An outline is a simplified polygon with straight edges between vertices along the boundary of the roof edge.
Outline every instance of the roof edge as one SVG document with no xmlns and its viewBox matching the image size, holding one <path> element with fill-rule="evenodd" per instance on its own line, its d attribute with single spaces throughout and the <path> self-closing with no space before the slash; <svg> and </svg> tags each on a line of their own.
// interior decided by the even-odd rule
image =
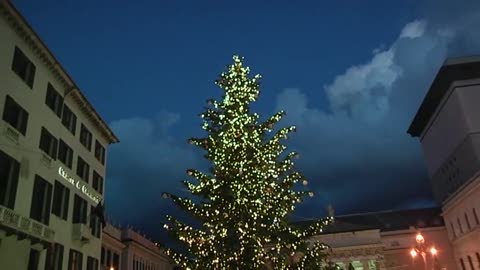
<svg viewBox="0 0 480 270">
<path fill-rule="evenodd" d="M 10 0 L 0 0 L 0 8 L 5 9 L 6 16 L 10 16 L 20 28 L 24 32 L 29 36 L 21 38 L 25 39 L 29 43 L 33 42 L 33 44 L 39 48 L 41 52 L 34 52 L 40 55 L 40 59 L 46 62 L 60 75 L 62 81 L 66 86 L 66 88 L 78 93 L 79 99 L 83 103 L 79 103 L 87 109 L 87 114 L 89 114 L 92 119 L 91 119 L 100 129 L 103 134 L 108 140 L 110 144 L 119 142 L 119 140 L 107 124 L 98 113 L 79 88 L 62 65 L 31 26 L 26 19 L 11 2 Z"/>
<path fill-rule="evenodd" d="M 476 55 L 451 58 L 446 59 L 440 68 L 431 84 L 431 85 L 412 121 L 407 131 L 412 137 L 420 137 L 427 127 L 431 119 L 440 105 L 443 99 L 448 92 L 453 82 L 458 81 L 480 78 L 480 56 Z"/>
</svg>

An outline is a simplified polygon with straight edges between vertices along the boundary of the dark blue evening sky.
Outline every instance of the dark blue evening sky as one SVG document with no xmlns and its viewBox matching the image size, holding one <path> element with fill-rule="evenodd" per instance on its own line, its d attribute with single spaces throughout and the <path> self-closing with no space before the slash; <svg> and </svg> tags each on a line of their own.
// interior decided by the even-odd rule
<svg viewBox="0 0 480 270">
<path fill-rule="evenodd" d="M 135 116 L 149 117 L 161 108 L 166 110 L 180 112 L 186 121 L 198 121 L 194 116 L 201 109 L 202 101 L 218 93 L 211 83 L 229 61 L 232 54 L 238 53 L 246 57 L 254 72 L 260 72 L 265 76 L 261 107 L 270 112 L 273 108 L 273 99 L 276 93 L 286 87 L 304 88 L 307 95 L 326 107 L 323 95 L 317 88 L 330 82 L 335 75 L 340 73 L 353 63 L 362 63 L 370 58 L 372 50 L 383 44 L 389 44 L 396 39 L 400 28 L 414 18 L 415 8 L 409 1 L 396 1 L 394 5 L 378 0 L 367 6 L 353 1 L 341 1 L 321 4 L 317 1 L 304 1 L 302 5 L 289 1 L 244 1 L 238 2 L 222 1 L 26 1 L 17 0 L 16 4 L 64 65 L 104 118 L 109 121 Z"/>
<path fill-rule="evenodd" d="M 69 72 L 91 102 L 120 138 L 121 143 L 110 148 L 106 181 L 108 211 L 111 218 L 125 224 L 132 224 L 153 235 L 159 235 L 161 218 L 172 209 L 159 196 L 164 190 L 184 194 L 179 181 L 185 179 L 185 170 L 190 167 L 206 168 L 201 155 L 185 142 L 188 137 L 200 134 L 200 113 L 206 99 L 221 96 L 213 82 L 236 53 L 244 56 L 253 73 L 261 73 L 263 77 L 261 98 L 253 107 L 263 116 L 284 108 L 288 115 L 283 124 L 296 124 L 299 130 L 287 144 L 301 153 L 298 168 L 310 179 L 311 187 L 318 195 L 304 204 L 295 215 L 296 220 L 323 216 L 325 205 L 332 203 L 340 214 L 345 213 L 432 205 L 431 192 L 419 142 L 405 133 L 408 126 L 439 67 L 446 57 L 480 53 L 480 7 L 475 1 L 398 1 L 92 1 L 38 1 L 16 0 L 15 4 Z"/>
</svg>

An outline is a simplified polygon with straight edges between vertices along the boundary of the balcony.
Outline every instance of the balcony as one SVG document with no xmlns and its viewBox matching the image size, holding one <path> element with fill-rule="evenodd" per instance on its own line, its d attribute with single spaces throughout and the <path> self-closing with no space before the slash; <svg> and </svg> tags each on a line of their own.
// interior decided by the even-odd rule
<svg viewBox="0 0 480 270">
<path fill-rule="evenodd" d="M 45 243 L 54 241 L 55 231 L 45 225 L 27 217 L 25 217 L 17 213 L 13 210 L 6 207 L 0 205 L 0 228 L 6 231 L 7 235 L 16 234 L 19 240 L 30 238 L 32 241 L 32 243 Z"/>
<path fill-rule="evenodd" d="M 11 126 L 8 124 L 4 122 L 2 128 L 3 132 L 2 132 L 4 136 L 11 140 L 11 141 L 17 145 L 19 144 L 19 141 L 20 133 Z"/>
<path fill-rule="evenodd" d="M 73 232 L 72 234 L 73 240 L 79 240 L 83 243 L 88 243 L 92 237 L 91 231 L 90 227 L 85 224 L 81 223 L 76 223 L 74 224 L 73 225 Z"/>
</svg>

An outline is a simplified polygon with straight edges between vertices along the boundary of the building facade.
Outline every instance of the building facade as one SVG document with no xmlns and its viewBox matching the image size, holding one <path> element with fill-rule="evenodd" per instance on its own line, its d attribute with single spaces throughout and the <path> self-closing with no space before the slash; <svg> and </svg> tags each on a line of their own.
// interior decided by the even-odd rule
<svg viewBox="0 0 480 270">
<path fill-rule="evenodd" d="M 94 270 L 99 269 L 102 238 L 102 232 L 99 216 L 91 212 L 103 199 L 107 146 L 119 141 L 46 46 L 21 15 L 8 0 L 0 0 L 0 112 L 2 116 L 0 123 L 0 269 L 25 270 L 49 269 Z"/>
<path fill-rule="evenodd" d="M 473 270 L 480 269 L 480 105 L 480 57 L 467 57 L 447 60 L 438 73 L 420 107 L 408 131 L 409 134 L 420 139 L 436 200 L 442 205 L 443 215 L 448 232 L 449 239 L 453 247 L 457 268 L 463 270 Z"/>
<path fill-rule="evenodd" d="M 327 226 L 322 234 L 315 236 L 313 240 L 329 245 L 329 261 L 337 265 L 342 269 L 369 270 L 424 270 L 426 265 L 426 269 L 445 270 L 451 270 L 456 269 L 453 252 L 441 214 L 441 208 L 428 208 L 426 209 L 419 209 L 375 212 L 336 216 L 333 224 Z M 416 236 L 420 232 L 426 241 L 426 248 L 434 247 L 438 253 L 434 256 L 428 253 L 425 262 L 419 257 L 413 258 L 410 252 L 416 244 Z"/>
<path fill-rule="evenodd" d="M 115 227 L 110 224 L 107 224 L 103 231 L 102 246 L 101 251 L 100 270 L 109 270 L 113 268 L 113 270 L 120 270 L 125 268 L 123 264 L 123 260 L 121 260 L 122 252 L 126 248 L 126 244 L 122 242 L 122 231 L 118 228 Z"/>
<path fill-rule="evenodd" d="M 115 227 L 109 224 L 104 229 L 104 236 L 102 245 L 101 266 L 101 270 L 169 270 L 173 269 L 174 265 L 170 259 L 158 245 L 150 240 L 131 229 L 127 228 L 121 229 Z"/>
</svg>

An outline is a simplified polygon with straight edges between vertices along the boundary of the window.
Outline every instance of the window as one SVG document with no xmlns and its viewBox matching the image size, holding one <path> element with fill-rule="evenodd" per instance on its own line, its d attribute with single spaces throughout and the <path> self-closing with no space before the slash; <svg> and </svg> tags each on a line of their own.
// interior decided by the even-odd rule
<svg viewBox="0 0 480 270">
<path fill-rule="evenodd" d="M 478 226 L 480 223 L 477 213 L 475 208 L 472 209 L 472 210 L 475 221 Z"/>
<path fill-rule="evenodd" d="M 35 178 L 33 192 L 32 196 L 30 216 L 31 218 L 40 222 L 48 226 L 49 224 L 49 220 L 51 208 L 52 185 L 40 176 L 36 175 Z"/>
<path fill-rule="evenodd" d="M 111 251 L 107 249 L 106 259 L 106 263 L 107 267 L 110 266 L 111 266 Z"/>
<path fill-rule="evenodd" d="M 105 261 L 105 249 L 102 245 L 101 252 L 101 264 L 102 266 L 106 266 Z"/>
<path fill-rule="evenodd" d="M 460 233 L 463 234 L 463 228 L 459 218 L 457 218 L 457 222 L 460 230 Z"/>
<path fill-rule="evenodd" d="M 45 265 L 45 270 L 62 270 L 63 259 L 64 249 L 63 245 L 56 243 L 48 248 L 47 249 L 47 253 Z"/>
<path fill-rule="evenodd" d="M 115 253 L 113 253 L 113 261 L 112 265 L 114 268 L 115 269 L 119 269 L 119 254 Z"/>
<path fill-rule="evenodd" d="M 34 80 L 36 67 L 18 47 L 15 47 L 14 55 L 12 65 L 12 70 L 31 88 L 33 88 L 33 84 Z"/>
<path fill-rule="evenodd" d="M 453 237 L 456 238 L 457 235 L 456 234 L 455 228 L 452 222 L 450 222 L 451 229 Z"/>
<path fill-rule="evenodd" d="M 40 257 L 40 253 L 38 250 L 30 248 L 30 252 L 28 264 L 28 270 L 37 270 L 39 262 Z"/>
<path fill-rule="evenodd" d="M 18 182 L 19 177 L 19 173 L 20 163 L 5 153 L 0 150 L 0 204 L 11 209 L 14 209 L 15 202 Z"/>
<path fill-rule="evenodd" d="M 68 270 L 82 270 L 82 263 L 83 257 L 82 253 L 79 252 L 75 250 L 71 249 L 70 251 L 69 258 L 68 266 Z"/>
<path fill-rule="evenodd" d="M 462 270 L 466 270 L 465 264 L 463 259 L 461 257 L 460 259 L 460 265 L 461 263 Z"/>
<path fill-rule="evenodd" d="M 17 103 L 8 95 L 6 97 L 4 109 L 3 114 L 3 120 L 9 124 L 23 135 L 27 134 L 26 133 L 28 118 L 28 114 L 25 109 L 24 109 Z"/>
<path fill-rule="evenodd" d="M 471 227 L 467 213 L 464 213 L 465 219 L 467 224 L 468 230 L 471 230 Z"/>
<path fill-rule="evenodd" d="M 74 202 L 73 217 L 72 222 L 75 223 L 81 223 L 86 224 L 87 220 L 87 202 L 75 193 Z"/>
<path fill-rule="evenodd" d="M 73 151 L 64 141 L 60 139 L 59 141 L 58 154 L 58 159 L 69 168 L 72 169 L 73 155 Z"/>
<path fill-rule="evenodd" d="M 100 144 L 98 140 L 96 140 L 95 145 L 95 156 L 104 166 L 105 162 L 105 148 Z"/>
<path fill-rule="evenodd" d="M 50 83 L 48 83 L 45 104 L 59 117 L 63 116 L 62 115 L 63 98 L 55 89 Z"/>
<path fill-rule="evenodd" d="M 80 136 L 80 141 L 89 151 L 91 150 L 92 138 L 92 134 L 82 123 L 81 127 Z"/>
<path fill-rule="evenodd" d="M 98 238 L 100 238 L 101 228 L 100 218 L 95 215 L 91 214 L 90 217 L 90 226 L 92 235 Z M 94 211 L 95 206 L 91 206 L 90 211 L 90 213 L 93 213 Z"/>
<path fill-rule="evenodd" d="M 78 155 L 77 164 L 77 175 L 83 180 L 88 183 L 89 181 L 89 165 L 79 156 Z"/>
<path fill-rule="evenodd" d="M 68 215 L 69 199 L 70 192 L 69 189 L 59 182 L 55 180 L 54 189 L 53 204 L 52 209 L 52 213 L 61 218 L 65 220 L 67 220 Z"/>
<path fill-rule="evenodd" d="M 101 177 L 94 169 L 93 174 L 92 181 L 92 185 L 95 190 L 101 194 L 103 194 L 103 181 L 104 183 L 103 177 Z"/>
<path fill-rule="evenodd" d="M 470 255 L 467 256 L 471 270 L 475 270 L 472 259 Z"/>
<path fill-rule="evenodd" d="M 76 132 L 76 124 L 77 118 L 76 116 L 66 104 L 64 104 L 63 107 L 62 123 L 74 136 Z"/>
<path fill-rule="evenodd" d="M 88 256 L 87 259 L 87 270 L 98 270 L 98 259 Z"/>
<path fill-rule="evenodd" d="M 43 127 L 42 126 L 41 132 L 40 143 L 39 148 L 42 150 L 53 159 L 56 159 L 58 140 L 49 132 Z"/>
</svg>

